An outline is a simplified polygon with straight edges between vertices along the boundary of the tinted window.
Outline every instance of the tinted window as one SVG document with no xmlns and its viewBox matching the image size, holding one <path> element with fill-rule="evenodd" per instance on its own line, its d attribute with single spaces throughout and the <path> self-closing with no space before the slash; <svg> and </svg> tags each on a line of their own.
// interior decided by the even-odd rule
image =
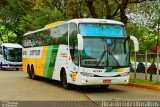
<svg viewBox="0 0 160 107">
<path fill-rule="evenodd" d="M 72 22 L 69 26 L 69 41 L 70 51 L 71 57 L 73 61 L 77 66 L 78 64 L 79 61 L 78 60 L 78 48 L 77 44 L 78 46 L 77 39 L 77 25 L 73 23 Z"/>
<path fill-rule="evenodd" d="M 48 30 L 46 30 L 39 32 L 24 36 L 23 39 L 23 46 L 26 47 L 44 46 L 51 45 L 67 44 L 68 44 L 68 24 L 64 25 L 61 25 Z"/>
<path fill-rule="evenodd" d="M 22 48 L 15 48 L 3 47 L 4 58 L 8 61 L 15 62 L 21 62 L 22 60 Z"/>
<path fill-rule="evenodd" d="M 29 47 L 40 46 L 51 45 L 52 44 L 51 40 L 52 42 L 52 39 L 50 35 L 50 30 L 47 30 L 39 32 L 32 34 L 28 35 L 23 37 L 23 46 L 25 47 Z"/>
<path fill-rule="evenodd" d="M 51 29 L 51 30 L 52 44 L 56 45 L 61 44 L 68 44 L 68 24 L 64 25 L 61 25 Z"/>
<path fill-rule="evenodd" d="M 80 30 L 80 34 L 83 36 L 99 36 L 114 37 L 125 37 L 126 35 L 125 31 L 124 26 L 120 25 L 110 24 L 95 24 L 91 23 L 93 24 L 88 23 L 84 23 L 79 25 Z"/>
</svg>

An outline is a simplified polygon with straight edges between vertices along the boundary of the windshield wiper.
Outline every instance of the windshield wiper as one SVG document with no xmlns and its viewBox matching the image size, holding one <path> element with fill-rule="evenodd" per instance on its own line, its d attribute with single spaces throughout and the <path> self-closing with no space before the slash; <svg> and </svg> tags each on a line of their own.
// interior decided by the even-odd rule
<svg viewBox="0 0 160 107">
<path fill-rule="evenodd" d="M 106 49 L 102 54 L 99 61 L 98 60 L 98 65 L 97 63 L 96 68 L 100 63 L 105 55 L 107 51 Z"/>
<path fill-rule="evenodd" d="M 107 51 L 107 55 L 108 54 L 113 57 L 113 58 L 117 64 L 119 66 L 120 66 L 119 62 L 117 60 L 114 55 L 109 51 L 111 50 L 105 50 L 102 54 L 99 61 L 98 60 L 98 64 L 95 66 L 98 66 L 101 62 Z M 107 56 L 107 61 L 109 59 Z"/>
<path fill-rule="evenodd" d="M 109 51 L 109 55 L 113 57 L 116 62 L 119 67 L 120 65 L 119 63 L 113 54 Z"/>
</svg>

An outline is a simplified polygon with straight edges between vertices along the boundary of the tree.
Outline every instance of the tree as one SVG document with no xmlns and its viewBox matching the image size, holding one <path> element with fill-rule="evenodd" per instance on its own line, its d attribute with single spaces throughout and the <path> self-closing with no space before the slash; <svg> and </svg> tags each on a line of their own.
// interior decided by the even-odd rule
<svg viewBox="0 0 160 107">
<path fill-rule="evenodd" d="M 140 49 L 139 53 L 143 53 L 142 54 L 146 51 L 151 52 L 151 47 L 155 45 L 156 44 L 156 40 L 157 40 L 155 32 L 150 29 L 149 29 L 144 26 L 140 26 L 137 24 L 129 23 L 131 24 L 128 24 L 127 30 L 127 34 L 129 35 L 133 35 L 137 37 L 138 41 L 139 41 Z M 132 53 L 134 53 L 133 46 L 131 52 Z"/>
<path fill-rule="evenodd" d="M 24 13 L 18 6 L 17 2 L 19 1 L 17 0 L 13 0 L 11 1 L 7 0 L 3 2 L 3 6 L 0 9 L 0 20 L 1 18 L 0 26 L 3 26 L 5 28 L 5 32 L 2 31 L 0 36 L 1 36 L 2 39 L 2 36 L 6 38 L 4 39 L 9 39 L 5 41 L 1 39 L 3 43 L 4 42 L 11 42 L 12 39 L 14 39 L 13 42 L 15 42 L 20 43 L 21 39 L 21 35 L 23 34 L 22 31 L 19 30 L 19 22 L 20 18 Z M 9 37 L 9 35 L 15 35 L 15 34 L 17 35 L 16 39 L 14 38 Z"/>
<path fill-rule="evenodd" d="M 127 12 L 129 19 L 129 26 L 127 26 L 128 34 L 133 35 L 135 35 L 138 39 L 140 43 L 140 47 L 142 54 L 145 51 L 151 52 L 151 48 L 157 44 L 158 44 L 158 37 L 157 39 L 158 31 L 156 27 L 158 24 L 158 20 L 160 20 L 160 13 L 159 15 L 160 10 L 159 6 L 160 4 L 159 0 L 155 0 L 157 1 L 149 1 L 141 3 L 134 5 L 129 5 Z"/>
<path fill-rule="evenodd" d="M 12 32 L 17 35 L 16 42 L 19 43 L 21 42 L 22 36 L 26 32 L 38 29 L 43 28 L 46 24 L 61 20 L 66 20 L 76 18 L 99 18 L 112 19 L 119 20 L 123 22 L 127 25 L 127 23 L 131 20 L 127 20 L 131 18 L 127 14 L 133 13 L 132 8 L 134 10 L 135 9 L 131 7 L 139 4 L 147 2 L 145 1 L 149 2 L 154 1 L 156 0 L 149 0 L 151 1 L 145 0 L 1 0 L 0 3 L 0 26 L 2 26 L 9 32 L 5 32 L 6 34 Z M 5 36 L 4 32 L 0 32 L 4 34 Z M 152 3 L 149 5 L 153 5 Z M 1 39 L 1 34 L 0 37 Z"/>
<path fill-rule="evenodd" d="M 146 0 L 101 0 L 103 1 L 95 0 L 85 0 L 87 4 L 87 8 L 88 7 L 91 14 L 94 18 L 98 18 L 99 17 L 98 12 L 101 14 L 104 14 L 103 18 L 104 16 L 107 19 L 114 19 L 118 17 L 119 17 L 120 21 L 121 21 L 125 24 L 127 24 L 128 20 L 128 18 L 126 14 L 126 10 L 128 5 L 131 4 L 142 3 L 140 2 L 148 1 Z M 103 5 L 99 5 L 96 11 L 96 8 L 97 4 L 102 4 Z M 96 13 L 97 10 L 105 10 L 104 12 L 102 11 L 101 12 L 99 11 Z M 149 0 L 151 1 L 153 0 Z M 95 2 L 96 4 L 94 4 Z M 103 3 L 100 3 L 101 2 Z M 102 9 L 103 8 L 105 9 Z"/>
</svg>

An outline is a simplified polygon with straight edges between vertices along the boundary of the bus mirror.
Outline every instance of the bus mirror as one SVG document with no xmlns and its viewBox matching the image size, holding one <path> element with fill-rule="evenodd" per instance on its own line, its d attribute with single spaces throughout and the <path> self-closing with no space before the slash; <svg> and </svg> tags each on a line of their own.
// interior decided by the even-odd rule
<svg viewBox="0 0 160 107">
<path fill-rule="evenodd" d="M 134 45 L 134 51 L 139 51 L 139 44 L 137 38 L 134 36 L 130 36 L 130 39 L 133 41 Z"/>
<path fill-rule="evenodd" d="M 78 50 L 83 50 L 83 39 L 82 35 L 78 34 L 77 36 L 78 42 Z"/>
</svg>

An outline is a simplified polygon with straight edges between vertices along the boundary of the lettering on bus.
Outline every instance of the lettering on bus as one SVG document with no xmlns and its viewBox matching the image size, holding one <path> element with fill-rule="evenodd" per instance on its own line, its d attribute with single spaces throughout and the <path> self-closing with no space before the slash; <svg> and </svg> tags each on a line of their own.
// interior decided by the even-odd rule
<svg viewBox="0 0 160 107">
<path fill-rule="evenodd" d="M 85 64 L 104 64 L 104 62 L 92 61 L 85 61 Z"/>
<path fill-rule="evenodd" d="M 102 72 L 102 70 L 93 70 L 93 72 Z"/>
<path fill-rule="evenodd" d="M 39 56 L 40 54 L 40 50 L 30 50 L 30 56 Z"/>
<path fill-rule="evenodd" d="M 23 55 L 27 55 L 27 51 L 23 51 L 22 55 L 23 53 Z"/>
<path fill-rule="evenodd" d="M 23 46 L 26 47 L 32 47 L 36 45 L 35 41 L 28 40 L 24 40 L 23 42 Z"/>
</svg>

